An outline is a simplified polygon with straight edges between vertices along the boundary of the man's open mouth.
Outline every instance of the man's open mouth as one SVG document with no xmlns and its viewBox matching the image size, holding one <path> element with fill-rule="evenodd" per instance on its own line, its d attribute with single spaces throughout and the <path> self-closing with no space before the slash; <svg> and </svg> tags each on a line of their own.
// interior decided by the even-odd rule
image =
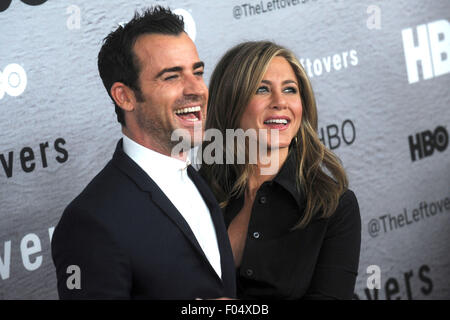
<svg viewBox="0 0 450 320">
<path fill-rule="evenodd" d="M 201 120 L 201 107 L 199 106 L 194 106 L 192 107 L 187 107 L 175 110 L 175 114 L 182 119 L 186 121 L 190 121 L 193 122 Z"/>
</svg>

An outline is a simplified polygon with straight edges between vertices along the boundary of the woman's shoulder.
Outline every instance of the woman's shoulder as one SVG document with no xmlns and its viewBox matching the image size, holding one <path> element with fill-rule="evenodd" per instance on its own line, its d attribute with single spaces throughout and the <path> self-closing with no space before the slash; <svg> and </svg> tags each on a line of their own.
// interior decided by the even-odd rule
<svg viewBox="0 0 450 320">
<path fill-rule="evenodd" d="M 357 198 L 355 194 L 351 189 L 347 189 L 340 197 L 338 205 L 335 213 L 331 216 L 331 220 L 337 223 L 360 223 L 360 219 L 361 221 L 359 206 Z"/>
<path fill-rule="evenodd" d="M 357 206 L 358 204 L 358 202 L 355 193 L 350 189 L 348 189 L 340 196 L 339 203 L 338 207 L 342 205 L 349 206 Z"/>
</svg>

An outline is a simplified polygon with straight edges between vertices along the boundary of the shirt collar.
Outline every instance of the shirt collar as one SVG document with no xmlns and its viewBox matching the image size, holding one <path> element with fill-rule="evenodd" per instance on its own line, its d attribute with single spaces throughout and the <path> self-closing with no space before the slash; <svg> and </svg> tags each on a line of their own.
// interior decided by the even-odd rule
<svg viewBox="0 0 450 320">
<path fill-rule="evenodd" d="M 299 209 L 298 213 L 302 215 L 306 204 L 305 199 L 304 193 L 297 188 L 297 168 L 298 164 L 297 157 L 295 153 L 295 149 L 291 149 L 286 160 L 273 180 L 265 182 L 265 184 L 273 185 L 275 183 L 283 189 L 287 191 L 295 200 Z M 241 209 L 244 203 L 244 196 L 242 195 L 238 197 L 233 197 L 230 201 L 229 205 L 225 210 L 225 220 L 227 227 L 231 222 L 231 221 Z"/>
<path fill-rule="evenodd" d="M 282 187 L 289 192 L 296 201 L 299 208 L 303 208 L 305 205 L 305 200 L 303 192 L 300 191 L 297 186 L 297 179 L 298 174 L 297 169 L 298 164 L 297 157 L 295 153 L 295 149 L 291 149 L 286 160 L 278 173 L 272 181 L 276 183 Z"/>
<path fill-rule="evenodd" d="M 160 153 L 145 147 L 141 145 L 124 135 L 123 138 L 123 149 L 126 154 L 142 168 L 145 172 L 151 176 L 160 175 L 162 173 L 166 174 L 170 172 L 176 173 L 185 170 L 190 164 L 190 160 L 188 159 L 185 161 L 164 155 Z M 165 171 L 161 172 L 162 167 Z"/>
</svg>

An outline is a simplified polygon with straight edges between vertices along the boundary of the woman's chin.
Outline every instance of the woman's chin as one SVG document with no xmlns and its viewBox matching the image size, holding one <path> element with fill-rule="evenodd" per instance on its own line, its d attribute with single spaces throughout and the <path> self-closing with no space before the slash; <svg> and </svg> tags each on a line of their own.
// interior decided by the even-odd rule
<svg viewBox="0 0 450 320">
<path fill-rule="evenodd" d="M 290 144 L 290 140 L 289 142 L 285 142 L 281 141 L 282 142 L 275 143 L 269 142 L 267 145 L 267 149 L 273 151 L 279 149 L 289 148 Z"/>
</svg>

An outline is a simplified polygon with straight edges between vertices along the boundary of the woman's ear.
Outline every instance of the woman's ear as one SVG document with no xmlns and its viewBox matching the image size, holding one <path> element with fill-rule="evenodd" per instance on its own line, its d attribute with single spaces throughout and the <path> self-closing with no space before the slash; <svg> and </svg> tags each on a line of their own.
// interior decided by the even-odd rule
<svg viewBox="0 0 450 320">
<path fill-rule="evenodd" d="M 120 82 L 115 82 L 112 86 L 110 90 L 110 93 L 113 98 L 115 102 L 119 107 L 125 111 L 126 111 L 130 112 L 134 110 L 136 103 L 136 98 L 133 90 L 126 85 Z"/>
</svg>

